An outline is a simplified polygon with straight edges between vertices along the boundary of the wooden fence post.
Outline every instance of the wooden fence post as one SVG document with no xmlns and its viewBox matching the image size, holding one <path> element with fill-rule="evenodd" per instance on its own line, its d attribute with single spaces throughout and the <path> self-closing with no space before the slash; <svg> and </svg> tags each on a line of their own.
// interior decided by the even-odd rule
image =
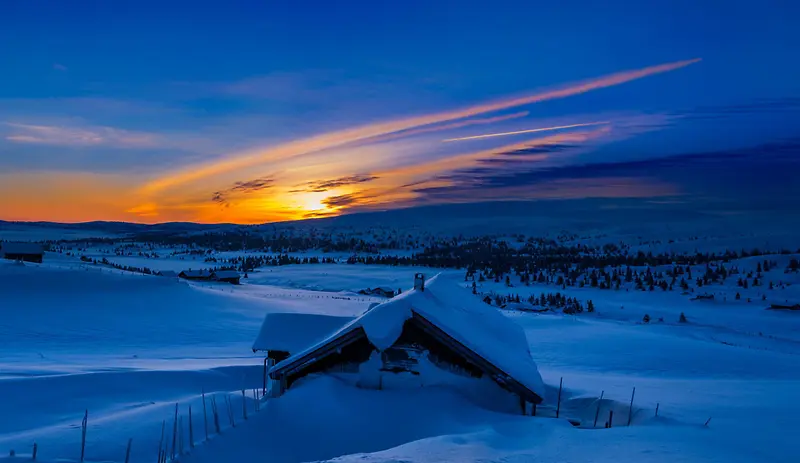
<svg viewBox="0 0 800 463">
<path fill-rule="evenodd" d="M 633 387 L 633 389 L 629 409 L 628 426 L 632 425 L 631 424 L 632 418 L 632 408 L 634 400 L 635 392 L 635 387 Z"/>
<path fill-rule="evenodd" d="M 205 439 L 207 442 L 208 438 L 208 424 L 205 398 L 204 389 L 202 391 L 203 411 L 204 419 L 204 423 Z"/>
<path fill-rule="evenodd" d="M 35 461 L 36 461 L 38 448 L 37 442 L 36 444 L 34 441 L 32 455 L 32 460 Z"/>
<path fill-rule="evenodd" d="M 164 445 L 165 429 L 165 420 L 162 420 L 162 427 L 161 438 L 159 442 L 158 453 L 158 458 L 156 462 L 161 463 L 162 457 L 162 450 Z"/>
<path fill-rule="evenodd" d="M 125 463 L 129 463 L 130 461 L 130 457 L 132 442 L 132 438 L 129 438 L 128 441 L 126 451 L 125 459 Z"/>
<path fill-rule="evenodd" d="M 241 391 L 242 396 L 242 400 L 243 420 L 247 420 L 246 399 L 245 391 L 243 388 Z"/>
<path fill-rule="evenodd" d="M 609 410 L 609 417 L 608 424 L 608 428 L 611 428 L 613 425 L 613 410 Z"/>
<path fill-rule="evenodd" d="M 262 395 L 266 395 L 267 377 L 267 357 L 264 358 L 263 367 L 263 384 Z"/>
<path fill-rule="evenodd" d="M 176 453 L 177 434 L 178 416 L 178 403 L 176 403 L 175 408 L 173 426 L 172 444 L 171 451 L 171 457 L 174 461 Z"/>
<path fill-rule="evenodd" d="M 190 442 L 189 444 L 192 449 L 194 446 L 193 426 L 192 411 L 191 405 L 189 405 L 188 415 L 189 417 L 189 438 Z"/>
<path fill-rule="evenodd" d="M 178 455 L 183 455 L 184 444 L 184 440 L 183 423 L 182 414 L 179 418 L 179 422 L 178 429 L 179 427 L 178 449 Z"/>
<path fill-rule="evenodd" d="M 84 417 L 82 421 L 82 430 L 81 447 L 80 462 L 83 462 L 85 457 L 85 450 L 86 438 L 88 423 L 88 408 L 85 412 Z"/>
<path fill-rule="evenodd" d="M 601 391 L 601 395 L 599 401 L 598 399 L 598 403 L 595 417 L 593 427 L 597 427 L 596 426 L 598 420 L 602 399 L 603 401 L 604 391 Z"/>
<path fill-rule="evenodd" d="M 562 392 L 563 382 L 563 377 L 561 377 L 560 382 L 558 396 L 557 407 L 556 414 L 556 418 L 559 418 L 560 414 L 560 405 Z"/>
<path fill-rule="evenodd" d="M 230 426 L 235 428 L 235 422 L 233 409 L 230 394 L 225 394 L 226 407 L 228 412 L 229 419 L 231 424 L 232 425 Z"/>
<path fill-rule="evenodd" d="M 658 417 L 659 405 L 661 404 L 657 403 L 657 406 L 655 412 L 655 416 Z"/>
<path fill-rule="evenodd" d="M 214 424 L 217 434 L 220 434 L 220 429 L 218 411 L 216 400 L 216 395 L 214 395 L 211 399 L 211 403 L 214 422 Z"/>
</svg>

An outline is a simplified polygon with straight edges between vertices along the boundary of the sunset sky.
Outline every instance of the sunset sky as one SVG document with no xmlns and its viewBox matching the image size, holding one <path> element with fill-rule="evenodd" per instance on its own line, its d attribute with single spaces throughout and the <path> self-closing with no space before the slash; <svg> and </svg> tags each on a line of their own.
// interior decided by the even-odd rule
<svg viewBox="0 0 800 463">
<path fill-rule="evenodd" d="M 5 0 L 0 7 L 0 220 L 264 223 L 427 204 L 571 198 L 649 198 L 655 201 L 744 201 L 758 194 L 796 195 L 800 152 L 800 1 L 660 1 L 466 2 L 460 1 L 354 2 L 254 1 L 205 2 Z"/>
</svg>

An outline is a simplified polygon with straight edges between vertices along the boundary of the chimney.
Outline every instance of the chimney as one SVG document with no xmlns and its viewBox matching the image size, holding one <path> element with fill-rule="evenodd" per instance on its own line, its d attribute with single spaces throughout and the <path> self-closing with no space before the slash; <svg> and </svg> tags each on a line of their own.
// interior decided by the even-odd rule
<svg viewBox="0 0 800 463">
<path fill-rule="evenodd" d="M 425 279 L 424 274 L 420 273 L 416 273 L 414 279 L 414 288 L 415 290 L 424 291 Z"/>
</svg>

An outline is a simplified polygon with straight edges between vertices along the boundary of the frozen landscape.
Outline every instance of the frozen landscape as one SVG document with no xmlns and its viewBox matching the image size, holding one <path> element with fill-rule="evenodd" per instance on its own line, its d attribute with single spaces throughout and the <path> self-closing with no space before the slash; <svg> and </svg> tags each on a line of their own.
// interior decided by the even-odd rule
<svg viewBox="0 0 800 463">
<path fill-rule="evenodd" d="M 359 236 L 371 249 L 331 249 L 298 245 L 288 252 L 262 244 L 276 241 L 272 233 L 249 227 L 233 230 L 244 239 L 230 246 L 226 237 L 202 247 L 193 232 L 174 232 L 146 240 L 135 233 L 68 230 L 31 226 L 30 240 L 46 245 L 42 264 L 1 259 L 0 384 L 4 418 L 0 420 L 0 449 L 9 461 L 32 459 L 35 444 L 37 461 L 80 461 L 83 417 L 88 410 L 83 460 L 91 462 L 157 462 L 162 448 L 168 460 L 192 462 L 245 462 L 358 461 L 383 462 L 486 461 L 641 461 L 796 462 L 799 406 L 793 397 L 800 388 L 800 312 L 789 308 L 800 301 L 800 276 L 791 234 L 784 230 L 743 235 L 735 230 L 697 236 L 676 231 L 658 236 L 598 230 L 575 234 L 555 234 L 538 244 L 541 260 L 538 269 L 512 267 L 498 275 L 490 265 L 443 265 L 436 250 L 448 243 L 447 257 L 470 244 L 470 237 L 424 231 L 409 233 L 386 226 L 377 231 L 357 224 L 325 236 Z M 264 353 L 251 350 L 265 316 L 271 313 L 306 313 L 355 318 L 386 298 L 362 291 L 371 287 L 410 291 L 417 272 L 464 287 L 462 294 L 519 325 L 546 387 L 535 416 L 508 409 L 447 384 L 413 388 L 385 386 L 379 390 L 355 386 L 334 375 L 312 375 L 277 397 L 264 396 Z M 526 246 L 539 240 L 516 232 L 484 238 L 491 249 L 517 249 L 510 259 L 532 259 Z M 179 278 L 180 271 L 231 268 L 243 275 L 240 285 Z M 667 251 L 676 261 L 692 257 L 694 263 L 595 266 L 597 258 L 648 259 Z M 556 255 L 554 248 L 583 245 L 569 266 L 540 264 Z M 0 239 L 19 241 L 26 236 L 24 223 L 0 228 Z M 386 246 L 396 236 L 412 237 L 395 250 Z M 304 231 L 302 222 L 291 228 L 297 237 L 321 233 Z M 756 256 L 740 251 L 760 247 Z"/>
<path fill-rule="evenodd" d="M 800 463 L 800 0 L 592 1 L 326 1 L 0 0 L 0 418 L 0 463 Z"/>
</svg>

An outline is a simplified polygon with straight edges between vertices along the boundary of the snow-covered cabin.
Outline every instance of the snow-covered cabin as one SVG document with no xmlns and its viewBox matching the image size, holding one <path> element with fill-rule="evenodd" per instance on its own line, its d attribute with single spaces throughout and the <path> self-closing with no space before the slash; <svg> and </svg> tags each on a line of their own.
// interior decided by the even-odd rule
<svg viewBox="0 0 800 463">
<path fill-rule="evenodd" d="M 541 403 L 544 396 L 544 386 L 536 364 L 531 357 L 526 337 L 521 327 L 453 282 L 438 276 L 428 280 L 415 280 L 415 288 L 371 308 L 361 315 L 319 341 L 309 345 L 269 369 L 269 377 L 280 385 L 272 390 L 273 395 L 279 395 L 299 380 L 311 374 L 329 374 L 356 380 L 359 386 L 381 388 L 403 377 L 422 385 L 433 376 L 437 385 L 443 377 L 451 384 L 463 384 L 470 379 L 488 379 L 501 388 L 519 397 L 520 405 Z"/>
<path fill-rule="evenodd" d="M 211 280 L 211 272 L 207 270 L 183 270 L 178 275 L 179 278 L 190 280 Z"/>
<path fill-rule="evenodd" d="M 0 257 L 11 260 L 39 263 L 43 263 L 44 249 L 41 244 L 28 242 L 2 242 L 0 245 Z"/>
<path fill-rule="evenodd" d="M 390 298 L 394 297 L 395 292 L 392 288 L 386 287 L 378 287 L 376 288 L 368 288 L 364 290 L 360 290 L 359 294 L 381 297 Z"/>
<path fill-rule="evenodd" d="M 215 281 L 231 283 L 236 285 L 240 284 L 240 280 L 241 276 L 237 271 L 233 270 L 219 270 L 211 273 L 210 278 Z"/>
</svg>

